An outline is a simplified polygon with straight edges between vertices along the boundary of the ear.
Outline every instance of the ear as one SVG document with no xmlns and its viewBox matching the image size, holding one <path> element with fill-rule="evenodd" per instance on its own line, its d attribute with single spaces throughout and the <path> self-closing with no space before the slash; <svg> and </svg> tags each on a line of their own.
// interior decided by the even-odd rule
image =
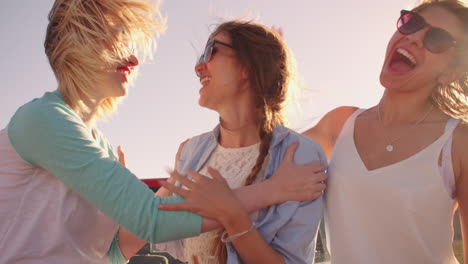
<svg viewBox="0 0 468 264">
<path fill-rule="evenodd" d="M 437 77 L 437 82 L 442 85 L 447 85 L 462 78 L 465 73 L 466 75 L 466 68 L 459 65 L 451 67 L 446 71 Z"/>
</svg>

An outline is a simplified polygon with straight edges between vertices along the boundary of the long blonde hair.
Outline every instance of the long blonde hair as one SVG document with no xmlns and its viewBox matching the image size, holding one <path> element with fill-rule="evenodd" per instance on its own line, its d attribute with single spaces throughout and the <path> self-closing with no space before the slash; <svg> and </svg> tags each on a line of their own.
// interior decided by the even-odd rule
<svg viewBox="0 0 468 264">
<path fill-rule="evenodd" d="M 460 78 L 447 85 L 439 84 L 434 90 L 432 94 L 432 101 L 437 107 L 450 116 L 463 120 L 465 123 L 468 122 L 468 6 L 467 4 L 457 0 L 423 0 L 412 11 L 419 12 L 430 7 L 442 7 L 456 16 L 463 26 L 463 30 L 464 34 L 462 39 L 457 40 L 456 50 L 457 50 L 452 66 L 453 68 L 460 67 L 464 70 Z"/>
<path fill-rule="evenodd" d="M 165 29 L 165 19 L 160 15 L 158 6 L 142 1 L 118 0 L 56 0 L 48 16 L 49 20 L 44 46 L 49 62 L 58 82 L 58 89 L 62 94 L 66 103 L 77 113 L 87 112 L 89 108 L 82 102 L 87 98 L 91 98 L 92 89 L 98 77 L 98 72 L 126 61 L 132 55 L 134 51 L 138 51 L 141 58 L 151 58 L 155 47 L 155 36 Z M 102 120 L 116 109 L 117 98 L 107 98 L 99 106 L 98 115 Z"/>
</svg>

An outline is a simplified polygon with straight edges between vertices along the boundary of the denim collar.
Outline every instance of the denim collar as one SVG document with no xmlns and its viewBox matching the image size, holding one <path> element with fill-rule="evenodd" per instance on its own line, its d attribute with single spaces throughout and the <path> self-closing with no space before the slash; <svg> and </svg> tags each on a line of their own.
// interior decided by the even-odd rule
<svg viewBox="0 0 468 264">
<path fill-rule="evenodd" d="M 283 140 L 290 132 L 290 130 L 282 125 L 278 125 L 274 128 L 273 133 L 273 135 L 272 139 L 270 143 L 270 149 L 273 148 Z M 210 136 L 210 141 L 214 142 L 215 143 L 213 147 L 214 148 L 218 142 L 217 140 L 219 136 L 220 130 L 220 124 L 219 124 L 215 126 L 215 127 L 212 131 L 211 135 Z"/>
</svg>

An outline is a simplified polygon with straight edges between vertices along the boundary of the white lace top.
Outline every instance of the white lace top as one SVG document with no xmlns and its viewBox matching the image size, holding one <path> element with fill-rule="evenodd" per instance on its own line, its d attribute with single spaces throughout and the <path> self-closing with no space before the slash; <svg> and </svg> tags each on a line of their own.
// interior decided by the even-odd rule
<svg viewBox="0 0 468 264">
<path fill-rule="evenodd" d="M 231 188 L 236 188 L 244 185 L 244 182 L 255 164 L 259 153 L 259 142 L 257 144 L 245 147 L 237 148 L 225 148 L 218 144 L 208 160 L 199 172 L 204 175 L 210 176 L 207 170 L 209 166 L 219 171 L 227 181 Z M 196 237 L 186 239 L 184 243 L 184 254 L 187 261 L 191 264 L 201 263 L 208 264 L 216 264 L 217 260 L 212 253 L 213 244 L 219 230 L 209 231 Z"/>
</svg>

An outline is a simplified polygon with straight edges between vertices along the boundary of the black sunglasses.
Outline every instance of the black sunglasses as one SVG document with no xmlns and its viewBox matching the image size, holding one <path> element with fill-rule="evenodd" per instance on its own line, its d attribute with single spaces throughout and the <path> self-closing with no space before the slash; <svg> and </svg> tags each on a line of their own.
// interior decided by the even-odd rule
<svg viewBox="0 0 468 264">
<path fill-rule="evenodd" d="M 434 27 L 427 23 L 423 17 L 415 12 L 404 10 L 402 10 L 400 17 L 397 22 L 397 28 L 399 32 L 405 35 L 409 35 L 414 33 L 426 27 L 429 27 L 429 30 L 425 33 L 423 41 L 424 47 L 428 50 L 433 53 L 441 53 L 456 45 L 456 41 L 449 32 L 441 28 Z"/>
<path fill-rule="evenodd" d="M 217 40 L 212 40 L 207 43 L 207 44 L 204 51 L 204 54 L 201 55 L 197 64 L 202 63 L 208 63 L 215 52 L 214 47 L 215 44 L 219 44 L 233 49 L 235 48 L 231 45 Z"/>
</svg>

